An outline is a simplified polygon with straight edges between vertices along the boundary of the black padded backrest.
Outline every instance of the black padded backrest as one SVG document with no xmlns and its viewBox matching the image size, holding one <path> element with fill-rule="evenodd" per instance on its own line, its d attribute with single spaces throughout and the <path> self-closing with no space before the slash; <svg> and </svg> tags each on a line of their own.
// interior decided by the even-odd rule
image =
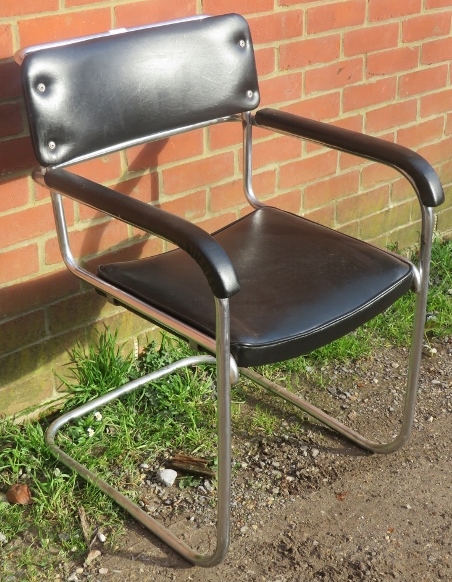
<svg viewBox="0 0 452 582">
<path fill-rule="evenodd" d="M 98 153 L 115 150 L 144 140 L 149 136 L 255 109 L 259 102 L 258 84 L 251 38 L 247 22 L 237 13 L 165 24 L 113 34 L 69 44 L 26 52 L 22 65 L 23 84 L 36 156 L 43 166 L 62 164 Z"/>
</svg>

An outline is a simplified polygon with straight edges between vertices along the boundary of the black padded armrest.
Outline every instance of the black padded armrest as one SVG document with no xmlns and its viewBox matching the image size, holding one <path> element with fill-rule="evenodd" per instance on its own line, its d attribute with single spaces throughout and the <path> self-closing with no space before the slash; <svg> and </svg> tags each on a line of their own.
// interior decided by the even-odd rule
<svg viewBox="0 0 452 582">
<path fill-rule="evenodd" d="M 272 109 L 262 109 L 255 114 L 255 123 L 260 126 L 299 137 L 390 166 L 402 173 L 411 183 L 423 205 L 429 207 L 435 207 L 443 203 L 444 197 L 442 186 L 436 173 L 430 164 L 420 155 L 405 147 L 371 136 L 364 135 L 357 132 Z"/>
<path fill-rule="evenodd" d="M 47 170 L 43 177 L 46 186 L 86 205 L 169 241 L 185 251 L 194 259 L 201 268 L 215 296 L 219 298 L 227 298 L 239 291 L 240 287 L 234 268 L 225 251 L 211 235 L 195 225 L 181 218 L 132 198 L 62 169 Z"/>
</svg>

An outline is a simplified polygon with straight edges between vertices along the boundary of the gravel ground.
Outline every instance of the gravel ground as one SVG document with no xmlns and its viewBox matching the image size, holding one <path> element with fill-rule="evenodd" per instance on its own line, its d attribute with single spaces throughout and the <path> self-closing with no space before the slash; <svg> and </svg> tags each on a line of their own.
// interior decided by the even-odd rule
<svg viewBox="0 0 452 582">
<path fill-rule="evenodd" d="M 231 546 L 226 560 L 215 568 L 207 570 L 190 566 L 135 522 L 127 523 L 127 533 L 115 548 L 106 543 L 98 541 L 92 547 L 101 553 L 91 564 L 61 564 L 60 580 L 74 582 L 87 580 L 118 581 L 249 581 L 276 582 L 324 580 L 330 582 L 361 581 L 452 581 L 452 479 L 450 423 L 452 416 L 452 336 L 434 343 L 437 353 L 432 357 L 424 356 L 417 413 L 412 437 L 402 450 L 390 455 L 370 455 L 310 420 L 301 423 L 286 415 L 270 436 L 259 432 L 234 435 L 234 461 Z M 356 429 L 381 438 L 396 432 L 404 387 L 406 349 L 382 351 L 365 361 L 329 369 L 327 373 L 331 383 L 323 392 L 309 387 L 303 393 L 317 405 L 334 412 Z M 196 488 L 164 487 L 156 481 L 156 467 L 143 467 L 141 501 L 146 510 L 169 526 L 188 543 L 206 552 L 212 551 L 215 489 L 207 478 Z"/>
</svg>

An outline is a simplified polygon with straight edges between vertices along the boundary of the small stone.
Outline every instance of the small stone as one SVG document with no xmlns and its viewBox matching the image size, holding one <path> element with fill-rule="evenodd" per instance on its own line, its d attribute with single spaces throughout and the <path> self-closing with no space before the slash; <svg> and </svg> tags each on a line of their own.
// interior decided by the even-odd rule
<svg viewBox="0 0 452 582">
<path fill-rule="evenodd" d="M 6 544 L 7 542 L 8 541 L 6 536 L 1 531 L 0 534 L 0 545 Z"/>
<path fill-rule="evenodd" d="M 67 579 L 67 582 L 79 582 L 79 579 L 75 572 L 74 573 L 70 575 Z"/>
<path fill-rule="evenodd" d="M 177 472 L 172 469 L 161 469 L 156 473 L 157 480 L 167 487 L 169 487 L 173 485 L 177 477 Z"/>
<path fill-rule="evenodd" d="M 84 571 L 84 569 L 80 567 L 78 568 L 77 568 L 75 572 L 77 573 L 75 574 L 82 574 Z"/>
<path fill-rule="evenodd" d="M 108 568 L 100 568 L 98 572 L 100 573 L 98 574 L 104 575 L 108 573 Z"/>
<path fill-rule="evenodd" d="M 101 543 L 105 543 L 107 538 L 106 537 L 103 533 L 99 532 L 97 535 L 98 538 Z"/>
<path fill-rule="evenodd" d="M 316 458 L 320 453 L 320 451 L 318 449 L 314 448 L 311 450 L 311 454 L 313 458 Z"/>
<path fill-rule="evenodd" d="M 139 468 L 145 470 L 149 469 L 149 465 L 147 463 L 143 463 L 139 465 Z"/>
</svg>

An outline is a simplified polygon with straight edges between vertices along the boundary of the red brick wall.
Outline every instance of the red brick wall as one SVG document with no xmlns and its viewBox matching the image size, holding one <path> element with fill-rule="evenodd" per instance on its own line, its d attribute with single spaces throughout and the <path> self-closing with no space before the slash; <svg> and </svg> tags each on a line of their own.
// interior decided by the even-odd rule
<svg viewBox="0 0 452 582">
<path fill-rule="evenodd" d="M 35 163 L 26 123 L 18 69 L 11 58 L 15 51 L 27 45 L 201 13 L 215 14 L 238 11 L 250 20 L 261 82 L 261 103 L 376 135 L 416 149 L 434 165 L 448 190 L 452 172 L 451 3 L 447 0 L 227 0 L 22 0 L 2 0 L 0 7 L 0 364 L 3 372 L 0 387 L 0 411 L 9 414 L 54 397 L 58 383 L 53 373 L 68 348 L 77 340 L 86 341 L 91 330 L 102 321 L 121 326 L 121 338 L 131 338 L 145 328 L 89 291 L 64 270 L 58 251 L 48 192 L 30 181 L 30 171 Z M 396 242 L 402 247 L 412 244 L 416 237 L 418 212 L 411 188 L 392 170 L 258 129 L 255 151 L 256 191 L 265 200 L 381 244 Z M 121 191 L 190 218 L 210 230 L 247 211 L 240 188 L 241 140 L 238 125 L 217 127 L 105 157 L 80 166 L 78 171 Z M 93 266 L 111 247 L 116 256 L 138 256 L 160 252 L 166 248 L 162 241 L 144 239 L 140 232 L 116 223 L 70 201 L 65 204 L 76 254 Z M 439 214 L 438 229 L 446 234 L 452 232 L 452 212 L 449 198 Z M 326 186 L 321 178 L 336 175 Z"/>
</svg>

